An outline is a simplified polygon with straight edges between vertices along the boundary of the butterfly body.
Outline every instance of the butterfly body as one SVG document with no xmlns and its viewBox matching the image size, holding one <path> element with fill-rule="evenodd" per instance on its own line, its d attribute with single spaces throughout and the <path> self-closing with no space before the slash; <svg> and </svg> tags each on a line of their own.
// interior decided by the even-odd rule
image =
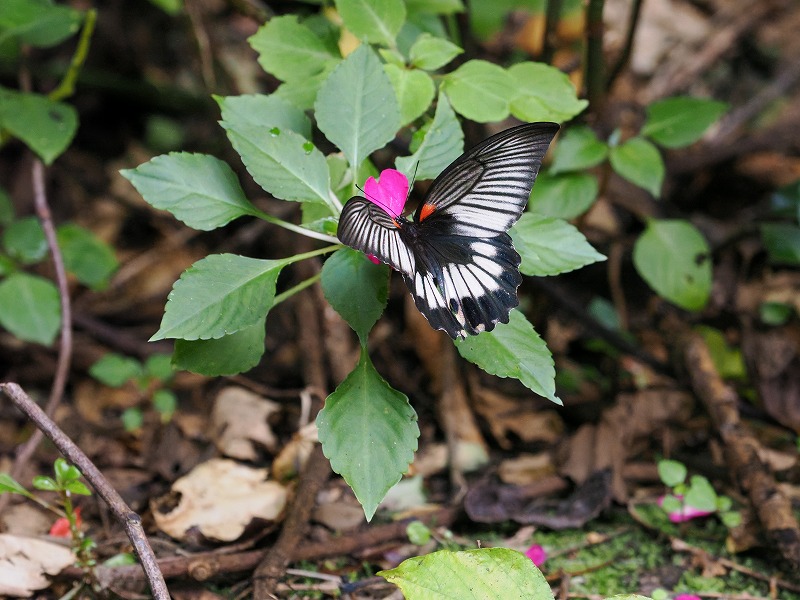
<svg viewBox="0 0 800 600">
<path fill-rule="evenodd" d="M 434 328 L 443 330 L 454 339 L 492 330 L 497 322 L 508 323 L 510 310 L 518 305 L 517 289 L 522 279 L 519 272 L 520 258 L 507 231 L 521 216 L 548 145 L 559 128 L 554 123 L 535 123 L 512 128 L 487 139 L 455 161 L 436 178 L 412 219 L 390 214 L 382 207 L 363 197 L 353 197 L 346 203 L 340 218 L 338 237 L 346 245 L 376 257 L 401 273 L 419 309 Z"/>
</svg>

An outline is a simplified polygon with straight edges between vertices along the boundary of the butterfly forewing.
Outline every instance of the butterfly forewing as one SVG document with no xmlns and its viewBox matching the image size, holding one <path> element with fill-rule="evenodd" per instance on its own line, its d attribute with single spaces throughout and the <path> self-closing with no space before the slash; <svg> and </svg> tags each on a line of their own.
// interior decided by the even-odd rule
<svg viewBox="0 0 800 600">
<path fill-rule="evenodd" d="M 417 210 L 413 221 L 390 215 L 377 205 L 362 197 L 354 197 L 343 208 L 337 236 L 347 245 L 376 257 L 401 272 L 418 308 L 434 328 L 443 330 L 454 338 L 491 331 L 498 322 L 508 323 L 510 310 L 518 305 L 517 289 L 521 281 L 519 270 L 520 256 L 514 249 L 507 231 L 519 218 L 526 204 L 548 146 L 559 126 L 552 123 L 536 123 L 513 128 L 489 138 L 457 159 L 434 182 Z"/>
</svg>

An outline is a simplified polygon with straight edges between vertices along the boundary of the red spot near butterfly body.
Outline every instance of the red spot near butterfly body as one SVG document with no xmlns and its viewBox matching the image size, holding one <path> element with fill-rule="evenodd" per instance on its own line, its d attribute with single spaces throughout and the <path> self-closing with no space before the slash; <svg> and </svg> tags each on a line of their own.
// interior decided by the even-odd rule
<svg viewBox="0 0 800 600">
<path fill-rule="evenodd" d="M 432 204 L 424 204 L 421 209 L 419 218 L 420 222 L 424 220 L 436 211 L 436 206 Z"/>
</svg>

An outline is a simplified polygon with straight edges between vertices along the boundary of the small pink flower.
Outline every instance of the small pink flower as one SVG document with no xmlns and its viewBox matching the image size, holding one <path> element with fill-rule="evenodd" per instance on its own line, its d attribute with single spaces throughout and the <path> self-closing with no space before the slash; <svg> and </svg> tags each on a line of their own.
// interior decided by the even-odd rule
<svg viewBox="0 0 800 600">
<path fill-rule="evenodd" d="M 538 567 L 542 566 L 547 559 L 547 553 L 545 549 L 540 545 L 534 543 L 524 554 Z"/>
<path fill-rule="evenodd" d="M 699 596 L 691 594 L 680 594 L 673 599 L 676 600 L 702 600 Z"/>
<path fill-rule="evenodd" d="M 393 169 L 387 169 L 382 171 L 377 182 L 373 177 L 369 177 L 364 184 L 364 191 L 366 198 L 379 206 L 391 216 L 396 217 L 402 214 L 408 196 L 409 184 L 405 174 Z"/>
<path fill-rule="evenodd" d="M 714 514 L 714 511 L 709 511 L 698 509 L 689 505 L 685 504 L 678 510 L 668 513 L 669 520 L 673 523 L 679 523 L 689 521 L 689 520 Z M 663 507 L 664 495 L 658 501 L 659 506 Z M 682 496 L 675 496 L 681 501 Z"/>
<path fill-rule="evenodd" d="M 65 517 L 60 517 L 54 522 L 49 531 L 49 535 L 56 537 L 70 538 L 71 534 L 69 522 Z M 76 523 L 79 527 L 82 523 L 81 512 L 81 507 L 76 507 L 74 510 L 76 518 Z"/>
<path fill-rule="evenodd" d="M 373 177 L 369 177 L 364 184 L 364 191 L 366 198 L 380 207 L 393 218 L 401 216 L 408 196 L 409 184 L 405 174 L 393 169 L 386 169 L 381 172 L 377 181 Z M 374 255 L 367 256 L 375 264 L 381 263 Z"/>
</svg>

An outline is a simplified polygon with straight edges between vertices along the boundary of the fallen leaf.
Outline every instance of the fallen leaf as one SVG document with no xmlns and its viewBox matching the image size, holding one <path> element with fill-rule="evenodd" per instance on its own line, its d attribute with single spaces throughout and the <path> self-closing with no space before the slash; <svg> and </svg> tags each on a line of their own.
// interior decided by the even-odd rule
<svg viewBox="0 0 800 600">
<path fill-rule="evenodd" d="M 48 575 L 55 575 L 75 562 L 75 556 L 69 548 L 53 543 L 41 540 L 8 534 L 0 534 L 0 596 L 30 597 L 35 591 L 45 589 L 51 585 Z"/>
<path fill-rule="evenodd" d="M 215 399 L 212 411 L 210 427 L 210 436 L 221 453 L 227 456 L 243 460 L 254 460 L 258 458 L 258 445 L 273 453 L 277 450 L 277 440 L 268 422 L 269 418 L 280 411 L 280 405 L 259 395 L 240 387 L 226 387 L 219 392 Z"/>
</svg>

